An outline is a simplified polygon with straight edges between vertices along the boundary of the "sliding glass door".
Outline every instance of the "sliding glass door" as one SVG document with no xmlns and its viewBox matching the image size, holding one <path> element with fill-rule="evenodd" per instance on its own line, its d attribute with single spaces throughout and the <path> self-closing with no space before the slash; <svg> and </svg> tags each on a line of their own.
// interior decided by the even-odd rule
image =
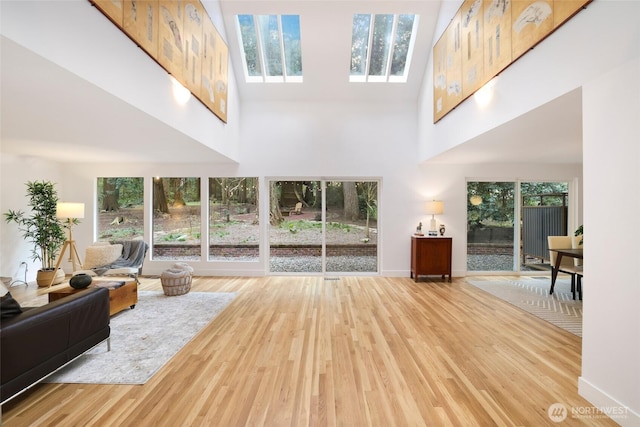
<svg viewBox="0 0 640 427">
<path fill-rule="evenodd" d="M 377 233 L 378 186 L 376 181 L 327 181 L 326 186 L 325 221 L 326 261 L 326 273 L 363 272 L 377 272 Z"/>
<path fill-rule="evenodd" d="M 547 236 L 565 236 L 569 234 L 568 223 L 568 182 L 522 182 L 520 185 L 521 233 L 520 271 L 529 271 L 549 270 L 549 254 Z"/>
<path fill-rule="evenodd" d="M 552 235 L 567 235 L 568 211 L 568 182 L 529 182 L 507 181 L 497 182 L 467 181 L 467 270 L 475 272 L 540 271 L 549 270 L 547 236 Z"/>
<path fill-rule="evenodd" d="M 316 180 L 300 181 L 269 181 L 270 214 L 269 237 L 269 272 L 286 273 L 322 273 L 323 267 L 322 182 Z"/>
<path fill-rule="evenodd" d="M 269 251 L 269 271 L 273 273 L 336 273 L 377 272 L 377 239 L 378 185 L 377 181 L 301 180 L 292 181 L 274 180 L 269 182 L 270 202 Z"/>
<path fill-rule="evenodd" d="M 467 183 L 467 271 L 514 271 L 515 221 L 515 213 L 514 204 L 516 187 L 514 182 L 483 182 L 473 181 Z"/>
</svg>

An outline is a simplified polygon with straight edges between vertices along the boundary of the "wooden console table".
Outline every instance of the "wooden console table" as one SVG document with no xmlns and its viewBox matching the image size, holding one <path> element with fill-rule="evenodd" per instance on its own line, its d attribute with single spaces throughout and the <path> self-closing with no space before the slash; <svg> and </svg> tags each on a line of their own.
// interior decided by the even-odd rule
<svg viewBox="0 0 640 427">
<path fill-rule="evenodd" d="M 133 279 L 128 278 L 125 280 L 96 280 L 89 285 L 89 287 L 106 287 L 109 291 L 110 317 L 126 308 L 134 308 L 138 300 L 138 290 L 137 282 Z M 49 302 L 51 302 L 81 291 L 85 289 L 75 289 L 68 285 L 64 287 L 50 291 L 48 295 Z"/>
<path fill-rule="evenodd" d="M 441 275 L 444 280 L 446 275 L 449 275 L 449 281 L 451 281 L 452 244 L 452 238 L 448 237 L 432 237 L 412 236 L 411 241 L 411 276 L 417 283 L 419 275 Z"/>
</svg>

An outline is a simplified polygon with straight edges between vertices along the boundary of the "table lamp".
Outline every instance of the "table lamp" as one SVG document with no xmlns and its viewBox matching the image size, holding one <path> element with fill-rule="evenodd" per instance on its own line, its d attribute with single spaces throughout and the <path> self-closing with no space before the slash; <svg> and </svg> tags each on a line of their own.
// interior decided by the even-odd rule
<svg viewBox="0 0 640 427">
<path fill-rule="evenodd" d="M 437 232 L 435 216 L 437 214 L 439 215 L 443 213 L 443 202 L 434 200 L 433 201 L 427 202 L 426 213 L 432 215 L 430 222 L 430 228 L 428 234 L 430 236 L 437 236 L 438 232 Z"/>
</svg>

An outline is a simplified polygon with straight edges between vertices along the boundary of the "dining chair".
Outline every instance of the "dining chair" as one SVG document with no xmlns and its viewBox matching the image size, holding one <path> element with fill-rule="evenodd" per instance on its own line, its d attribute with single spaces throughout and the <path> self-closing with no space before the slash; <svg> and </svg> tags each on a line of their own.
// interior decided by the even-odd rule
<svg viewBox="0 0 640 427">
<path fill-rule="evenodd" d="M 583 259 L 574 258 L 574 264 L 578 269 L 576 272 L 576 282 L 578 295 L 580 300 L 582 300 L 582 279 L 584 275 L 583 272 Z M 583 249 L 583 235 L 572 236 L 572 249 Z"/>
<path fill-rule="evenodd" d="M 555 266 L 557 258 L 557 253 L 551 249 L 572 249 L 572 236 L 547 236 L 551 269 L 555 269 Z M 575 266 L 573 258 L 563 257 L 558 271 L 570 275 L 571 281 L 571 290 L 573 298 L 575 300 L 576 286 L 576 277 L 582 270 L 582 266 Z M 551 283 L 550 293 L 552 294 L 554 289 L 555 283 Z"/>
</svg>

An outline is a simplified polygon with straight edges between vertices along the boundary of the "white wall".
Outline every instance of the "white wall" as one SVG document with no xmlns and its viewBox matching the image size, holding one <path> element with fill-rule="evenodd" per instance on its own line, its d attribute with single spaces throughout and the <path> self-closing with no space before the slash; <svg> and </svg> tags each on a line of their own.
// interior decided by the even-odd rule
<svg viewBox="0 0 640 427">
<path fill-rule="evenodd" d="M 23 261 L 27 263 L 27 282 L 35 281 L 37 270 L 42 267 L 39 261 L 34 263 L 31 259 L 32 245 L 23 239 L 15 223 L 6 223 L 4 215 L 9 209 L 30 212 L 30 207 L 27 206 L 28 200 L 25 196 L 26 192 L 26 185 L 27 181 L 45 180 L 56 183 L 56 188 L 60 194 L 63 168 L 58 164 L 41 159 L 28 157 L 19 157 L 3 154 L 0 158 L 0 186 L 2 190 L 0 200 L 0 211 L 2 215 L 0 222 L 0 240 L 1 244 L 0 259 L 0 275 L 4 277 L 11 277 L 15 280 L 24 280 L 25 267 L 20 265 Z"/>
<path fill-rule="evenodd" d="M 595 0 L 547 38 L 501 73 L 494 86 L 494 97 L 490 110 L 484 110 L 470 97 L 437 123 L 433 125 L 433 57 L 429 62 L 424 80 L 419 111 L 419 127 L 420 158 L 425 160 L 467 141 L 579 87 L 585 82 L 637 56 L 638 52 L 638 28 L 637 18 L 640 14 L 640 1 Z M 441 11 L 440 25 L 447 25 L 453 14 L 451 6 L 457 2 L 446 2 Z"/>
<path fill-rule="evenodd" d="M 570 211 L 569 229 L 574 229 L 580 220 L 578 207 L 581 203 L 582 171 L 582 164 L 567 165 L 563 164 L 538 165 L 529 163 L 511 164 L 432 164 L 428 163 L 421 166 L 421 182 L 429 183 L 433 193 L 444 202 L 444 214 L 437 217 L 438 224 L 444 223 L 446 227 L 446 234 L 453 237 L 453 263 L 452 267 L 454 276 L 465 276 L 467 272 L 466 264 L 467 242 L 467 181 L 478 180 L 512 181 L 517 179 L 524 181 L 559 181 L 568 182 L 570 186 L 570 193 L 575 197 L 569 200 Z"/>
<path fill-rule="evenodd" d="M 199 102 L 190 102 L 184 106 L 178 105 L 171 95 L 171 81 L 164 70 L 87 0 L 77 0 L 63 1 L 54 0 L 50 1 L 4 1 L 0 2 L 2 35 L 71 72 L 201 143 L 232 159 L 237 158 L 237 138 L 239 126 L 239 108 L 237 90 L 233 69 L 229 69 L 229 99 L 228 124 L 213 118 L 212 113 Z M 212 18 L 225 37 L 219 18 L 215 14 Z M 208 9 L 219 10 L 216 2 L 208 2 Z"/>
<path fill-rule="evenodd" d="M 381 273 L 388 276 L 408 276 L 409 268 L 410 236 L 423 217 L 420 213 L 424 200 L 421 194 L 424 188 L 415 159 L 416 124 L 415 107 L 402 105 L 350 103 L 350 104 L 251 103 L 243 105 L 242 120 L 252 125 L 244 127 L 241 135 L 242 143 L 239 173 L 270 177 L 311 178 L 378 178 L 382 180 L 379 210 Z"/>
<path fill-rule="evenodd" d="M 623 425 L 640 426 L 640 311 L 636 308 L 640 297 L 639 279 L 635 272 L 640 260 L 638 216 L 640 209 L 640 77 L 640 59 L 636 59 L 583 85 L 585 195 L 584 199 L 585 239 L 585 260 L 582 376 L 579 382 L 579 392 L 596 405 L 611 408 L 626 406 L 629 410 L 625 417 L 616 420 Z"/>
</svg>

